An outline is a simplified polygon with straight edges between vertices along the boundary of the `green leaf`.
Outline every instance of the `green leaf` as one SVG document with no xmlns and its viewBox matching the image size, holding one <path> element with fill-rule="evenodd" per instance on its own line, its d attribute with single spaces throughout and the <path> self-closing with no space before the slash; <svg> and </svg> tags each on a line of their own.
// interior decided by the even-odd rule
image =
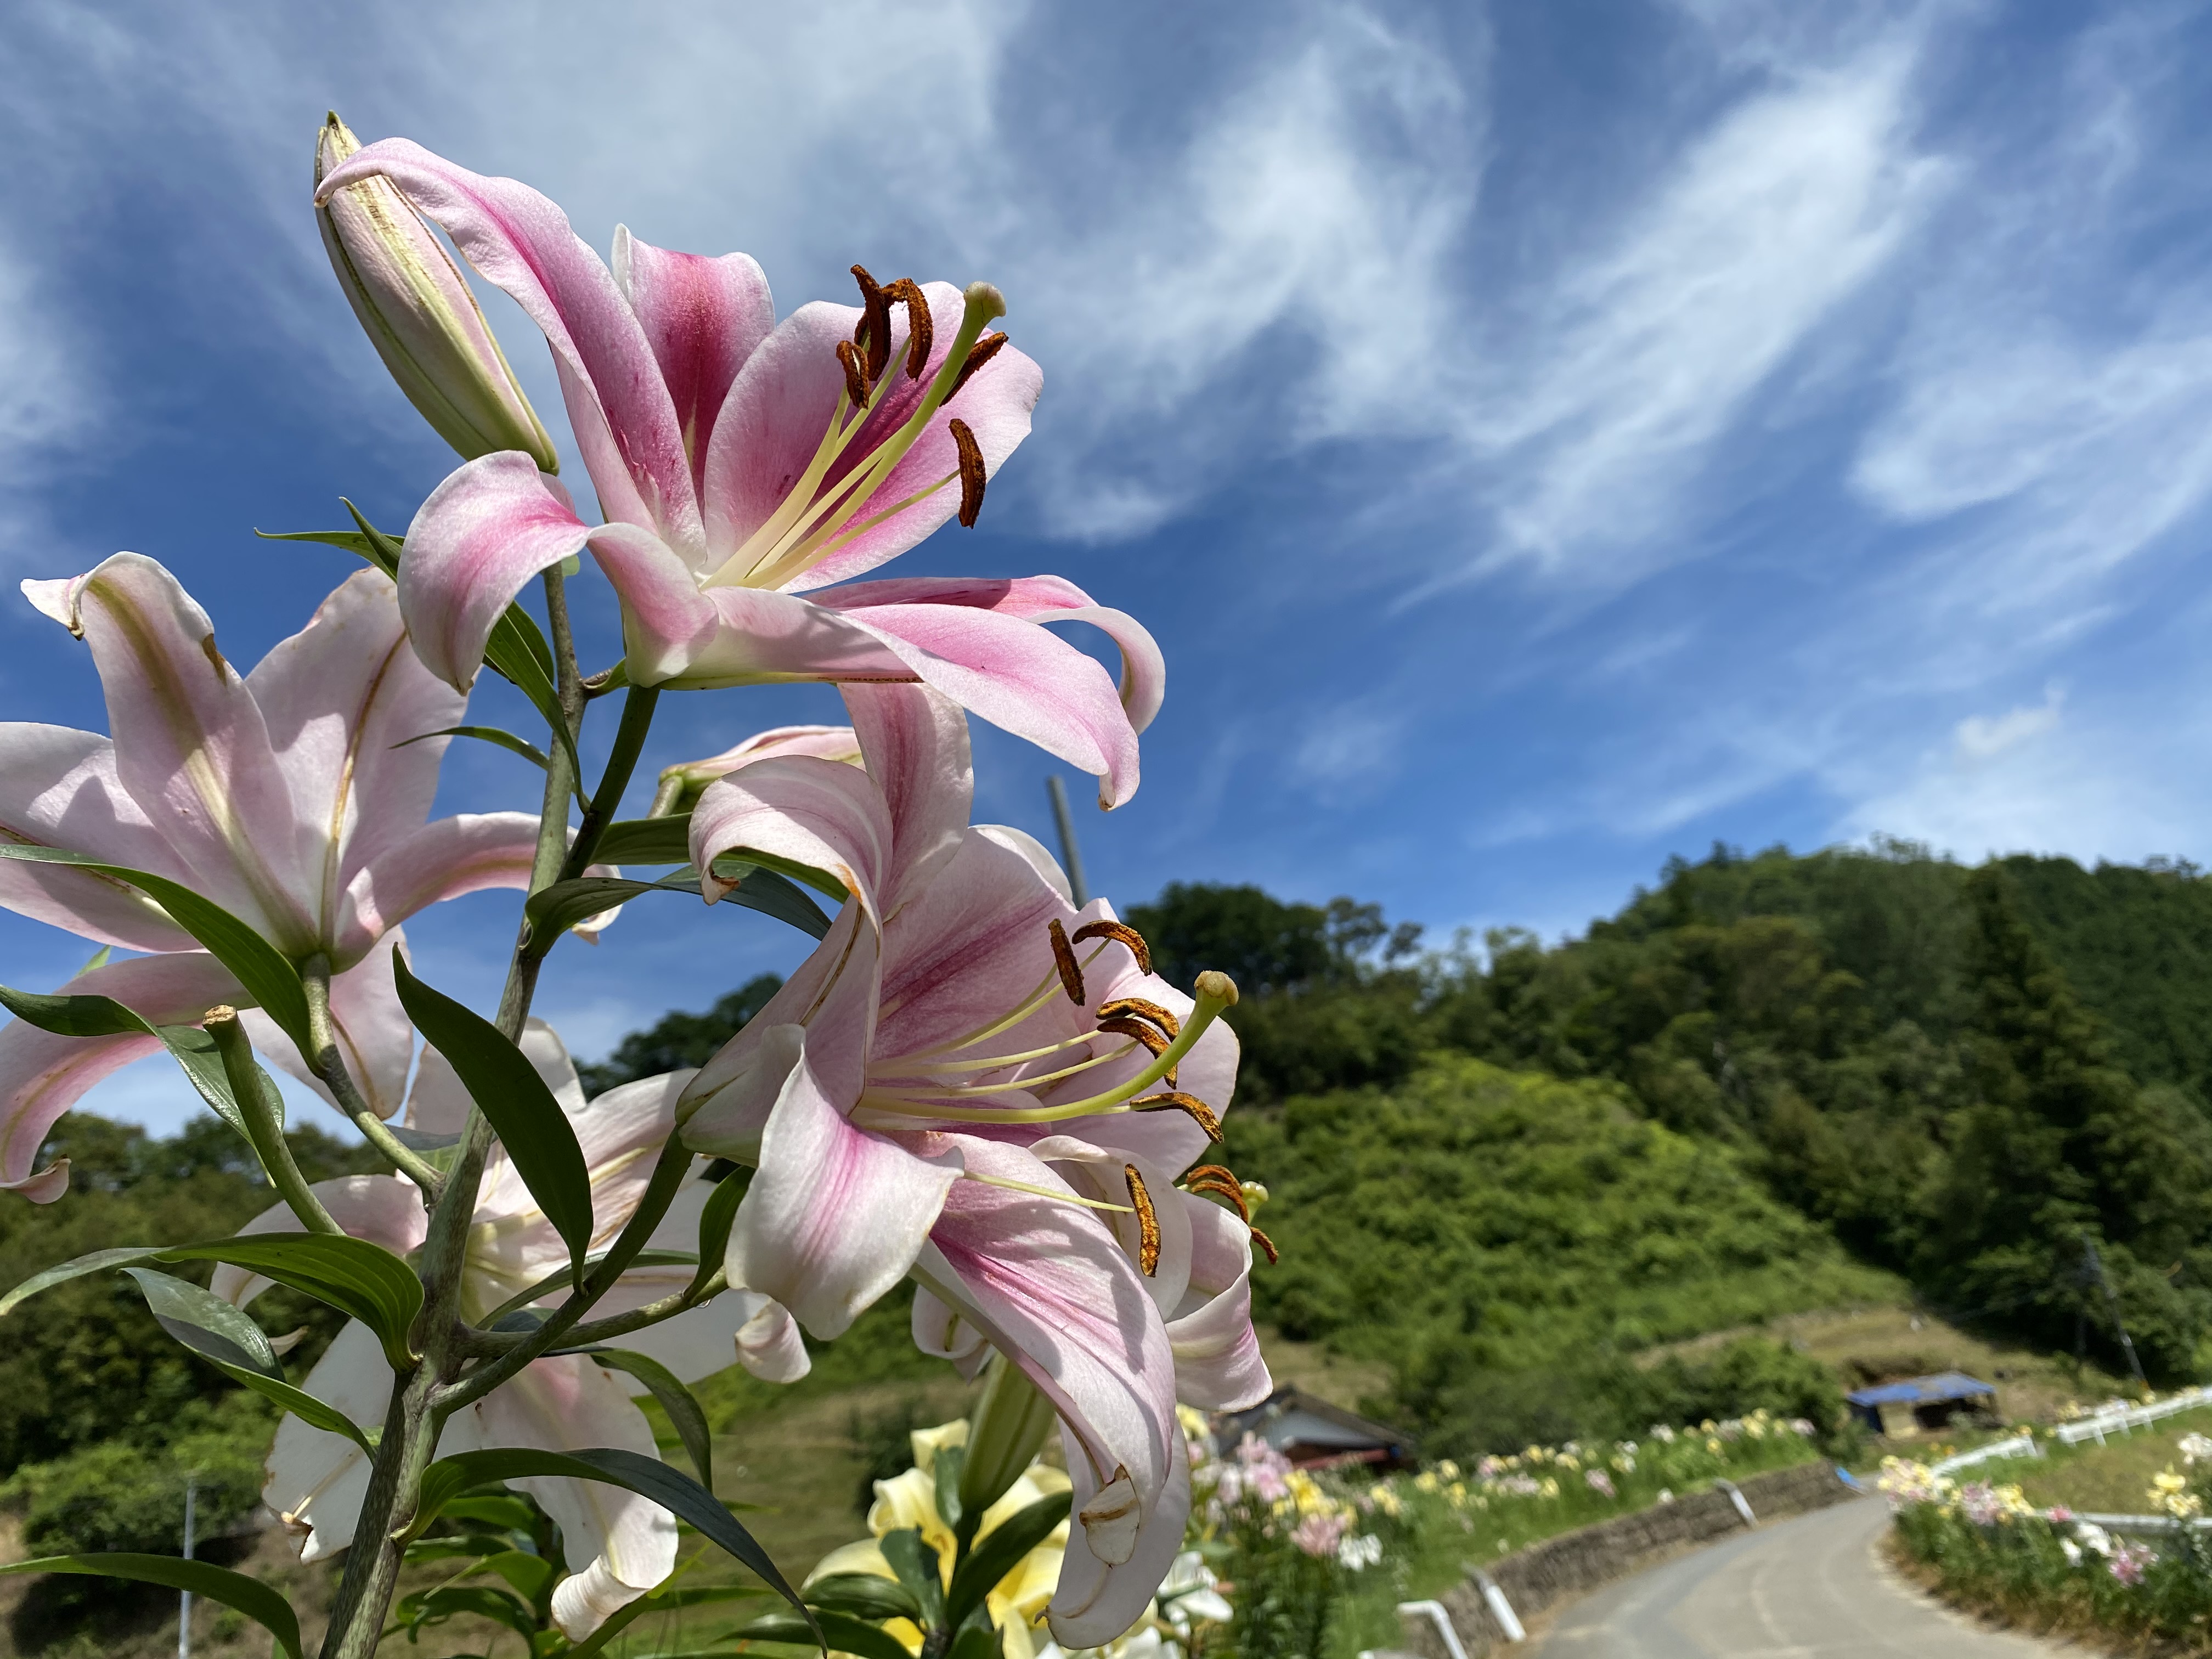
<svg viewBox="0 0 2212 1659">
<path fill-rule="evenodd" d="M 619 820 L 609 824 L 603 832 L 594 856 L 606 862 L 627 865 L 680 864 L 689 861 L 690 813 L 682 813 L 636 820 Z"/>
<path fill-rule="evenodd" d="M 242 1136 L 252 1139 L 233 1095 L 215 1039 L 195 1025 L 155 1026 L 115 999 L 94 994 L 55 994 L 28 993 L 0 985 L 0 1005 L 29 1024 L 58 1035 L 79 1037 L 142 1034 L 154 1036 L 164 1044 L 206 1103 Z"/>
<path fill-rule="evenodd" d="M 543 770 L 550 769 L 550 759 L 543 750 L 520 737 L 498 727 L 464 725 L 425 732 L 390 746 L 396 749 L 439 737 L 466 737 L 489 743 L 523 757 Z"/>
<path fill-rule="evenodd" d="M 417 1030 L 453 1066 L 467 1092 L 497 1133 L 517 1174 L 570 1249 L 574 1279 L 580 1286 L 594 1224 L 588 1171 L 573 1127 L 543 1079 L 520 1049 L 488 1020 L 416 978 L 396 951 L 392 962 L 402 1005 Z"/>
<path fill-rule="evenodd" d="M 586 1659 L 602 1651 L 628 1625 L 647 1615 L 720 1601 L 757 1598 L 769 1593 L 748 1585 L 726 1583 L 715 1585 L 670 1587 L 638 1599 L 613 1613 L 592 1635 L 567 1651 L 568 1659 Z M 805 1644 L 813 1645 L 811 1636 Z"/>
<path fill-rule="evenodd" d="M 884 1555 L 902 1584 L 913 1595 L 924 1613 L 923 1624 L 929 1627 L 944 1626 L 945 1592 L 938 1551 L 924 1540 L 919 1529 L 909 1528 L 889 1532 L 878 1541 Z"/>
<path fill-rule="evenodd" d="M 957 1447 L 940 1448 L 931 1462 L 935 1501 L 940 1516 L 954 1530 L 959 1553 L 963 1555 L 975 1528 L 962 1528 L 963 1512 L 958 1494 L 965 1457 L 964 1449 Z"/>
<path fill-rule="evenodd" d="M 447 1502 L 443 1512 L 451 1516 L 528 1534 L 537 1524 L 537 1513 L 528 1501 L 507 1492 L 467 1493 Z"/>
<path fill-rule="evenodd" d="M 829 1648 L 864 1659 L 913 1659 L 901 1642 L 875 1626 L 847 1614 L 823 1610 L 811 1615 Z M 806 1620 L 793 1613 L 777 1609 L 757 1616 L 728 1633 L 726 1639 L 812 1644 L 816 1638 Z"/>
<path fill-rule="evenodd" d="M 282 1381 L 283 1370 L 264 1334 L 251 1317 L 235 1306 L 198 1285 L 153 1269 L 133 1266 L 122 1270 L 137 1283 L 158 1324 L 171 1336 L 191 1350 L 234 1370 L 245 1370 Z"/>
<path fill-rule="evenodd" d="M 282 541 L 314 543 L 336 546 L 356 554 L 397 580 L 398 540 L 380 535 L 374 544 L 368 537 L 358 532 L 268 532 L 257 531 L 253 532 L 258 538 Z"/>
<path fill-rule="evenodd" d="M 633 1351 L 608 1348 L 592 1351 L 591 1356 L 599 1365 L 626 1372 L 643 1382 L 667 1414 L 697 1472 L 701 1486 L 712 1492 L 712 1433 L 702 1407 L 685 1384 L 665 1365 L 647 1355 Z"/>
<path fill-rule="evenodd" d="M 721 902 L 745 907 L 793 927 L 817 939 L 827 935 L 831 921 L 798 884 L 779 872 L 745 862 L 718 860 L 715 867 L 718 877 L 736 876 L 741 884 L 724 895 Z"/>
<path fill-rule="evenodd" d="M 395 1371 L 410 1368 L 416 1358 L 409 1346 L 410 1330 L 422 1305 L 422 1286 L 414 1271 L 404 1261 L 371 1242 L 342 1236 L 300 1233 L 252 1235 L 158 1251 L 154 1259 L 165 1262 L 211 1259 L 245 1267 L 332 1305 L 369 1328 L 379 1338 Z"/>
<path fill-rule="evenodd" d="M 438 1459 L 423 1474 L 415 1528 L 425 1527 L 453 1498 L 484 1481 L 549 1477 L 586 1480 L 619 1486 L 659 1504 L 738 1559 L 793 1607 L 805 1612 L 804 1603 L 760 1545 L 714 1494 L 690 1477 L 655 1458 L 619 1449 L 597 1448 L 567 1453 L 526 1449 L 492 1449 Z"/>
<path fill-rule="evenodd" d="M 112 956 L 112 947 L 103 944 L 77 970 L 78 977 L 106 965 Z"/>
<path fill-rule="evenodd" d="M 653 890 L 686 891 L 697 897 L 700 889 L 696 872 L 686 882 L 680 873 L 658 881 L 646 881 L 617 877 L 584 876 L 555 883 L 529 896 L 524 911 L 534 939 L 563 932 L 589 917 Z"/>
<path fill-rule="evenodd" d="M 306 1054 L 313 1053 L 306 997 L 295 964 L 240 920 L 185 885 L 162 877 L 52 848 L 0 843 L 0 856 L 30 862 L 58 864 L 100 872 L 142 890 L 232 971 L 249 994 Z"/>
<path fill-rule="evenodd" d="M 919 1624 L 923 1620 L 922 1609 L 912 1593 L 898 1582 L 872 1573 L 839 1572 L 811 1581 L 802 1589 L 810 1605 L 872 1620 L 904 1618 Z"/>
<path fill-rule="evenodd" d="M 736 1212 L 749 1188 L 752 1170 L 741 1165 L 733 1167 L 718 1183 L 702 1209 L 697 1255 L 698 1269 L 687 1293 L 694 1297 L 700 1294 L 714 1272 L 724 1264 Z"/>
<path fill-rule="evenodd" d="M 945 1598 L 945 1624 L 957 1627 L 984 1601 L 988 1592 L 1010 1573 L 1070 1515 L 1072 1495 L 1064 1492 L 1044 1498 L 1012 1515 L 986 1534 L 955 1572 Z"/>
<path fill-rule="evenodd" d="M 418 1539 L 404 1551 L 404 1559 L 410 1564 L 487 1557 L 505 1553 L 513 1547 L 511 1540 L 484 1534 Z M 447 1514 L 452 1515 L 452 1505 Z"/>
<path fill-rule="evenodd" d="M 991 1625 L 988 1617 L 979 1617 L 961 1628 L 947 1651 L 946 1659 L 999 1659 L 1001 1652 L 1000 1632 Z"/>
<path fill-rule="evenodd" d="M 269 1630 L 290 1659 L 304 1659 L 299 1627 L 294 1612 L 281 1593 L 243 1574 L 201 1561 L 158 1555 L 118 1553 L 46 1557 L 0 1566 L 0 1574 L 58 1573 L 104 1577 L 156 1584 L 185 1590 L 239 1611 Z"/>
<path fill-rule="evenodd" d="M 393 1608 L 393 1616 L 399 1626 L 410 1633 L 465 1613 L 491 1620 L 521 1633 L 527 1640 L 538 1627 L 534 1613 L 507 1592 L 489 1587 L 447 1585 L 404 1596 Z"/>
<path fill-rule="evenodd" d="M 422 1304 L 422 1284 L 407 1264 L 372 1243 L 344 1237 L 298 1233 L 249 1235 L 179 1247 L 119 1247 L 94 1252 L 37 1273 L 0 1299 L 0 1317 L 34 1294 L 76 1277 L 136 1262 L 175 1263 L 190 1261 L 218 1261 L 251 1270 L 329 1304 L 362 1322 L 379 1336 L 396 1370 L 414 1363 L 405 1339 Z"/>
<path fill-rule="evenodd" d="M 534 1607 L 543 1606 L 557 1575 L 553 1563 L 534 1554 L 509 1548 L 485 1557 L 476 1570 L 496 1573 Z"/>
</svg>

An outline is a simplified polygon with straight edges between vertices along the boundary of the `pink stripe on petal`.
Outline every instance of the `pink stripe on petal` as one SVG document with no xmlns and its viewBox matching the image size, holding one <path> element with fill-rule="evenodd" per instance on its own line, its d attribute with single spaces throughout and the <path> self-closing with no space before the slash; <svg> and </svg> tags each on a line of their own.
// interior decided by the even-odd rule
<svg viewBox="0 0 2212 1659">
<path fill-rule="evenodd" d="M 625 227 L 617 227 L 614 247 L 613 274 L 644 331 L 670 393 L 696 486 L 702 484 L 710 440 L 720 408 L 742 366 L 775 325 L 768 280 L 755 260 L 739 252 L 715 258 L 661 250 L 633 237 Z"/>
</svg>

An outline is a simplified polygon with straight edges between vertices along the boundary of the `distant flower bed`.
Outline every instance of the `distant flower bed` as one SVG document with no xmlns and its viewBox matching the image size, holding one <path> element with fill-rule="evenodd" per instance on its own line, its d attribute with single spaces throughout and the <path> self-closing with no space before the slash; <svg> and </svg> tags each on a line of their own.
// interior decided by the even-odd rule
<svg viewBox="0 0 2212 1659">
<path fill-rule="evenodd" d="M 2192 1431 L 2177 1441 L 2179 1462 L 2151 1479 L 2140 1513 L 2179 1525 L 2153 1535 L 2127 1537 L 2057 1506 L 2044 1510 L 2027 1500 L 2020 1486 L 1978 1480 L 1956 1481 L 1919 1463 L 1893 1457 L 1885 1461 L 1878 1485 L 1893 1506 L 1899 1545 L 1954 1600 L 2038 1629 L 2169 1638 L 2190 1651 L 2212 1652 L 2212 1539 L 2197 1528 L 2212 1482 L 2212 1440 Z"/>
</svg>

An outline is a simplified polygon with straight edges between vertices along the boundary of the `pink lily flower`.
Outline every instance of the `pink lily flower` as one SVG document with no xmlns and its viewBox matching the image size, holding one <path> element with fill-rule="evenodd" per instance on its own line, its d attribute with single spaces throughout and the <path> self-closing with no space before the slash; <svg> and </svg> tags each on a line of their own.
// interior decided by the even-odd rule
<svg viewBox="0 0 2212 1659">
<path fill-rule="evenodd" d="M 852 583 L 953 517 L 972 524 L 988 477 L 1026 434 L 1042 378 L 1034 362 L 981 330 L 1004 307 L 994 289 L 862 280 L 862 307 L 809 303 L 777 325 L 765 276 L 746 255 L 709 258 L 657 249 L 617 229 L 611 270 L 574 234 L 556 204 L 515 180 L 474 174 L 404 139 L 369 144 L 324 178 L 316 200 L 368 178 L 386 177 L 538 322 L 551 346 L 577 442 L 609 523 L 587 526 L 562 488 L 520 451 L 485 455 L 464 465 L 432 492 L 410 528 L 401 599 L 417 650 L 436 674 L 463 688 L 474 678 L 492 623 L 532 575 L 589 547 L 623 598 L 629 677 L 635 684 L 704 687 L 797 680 L 922 682 L 1102 780 L 1102 801 L 1119 805 L 1138 785 L 1137 736 L 1159 708 L 1165 668 L 1152 637 L 1133 619 L 1053 576 L 1002 580 L 918 579 Z M 1123 655 L 1120 688 L 1097 662 L 1036 624 L 1088 622 L 1113 637 Z"/>
<path fill-rule="evenodd" d="M 209 618 L 160 563 L 126 552 L 72 580 L 24 582 L 30 601 L 87 641 L 103 683 L 114 738 L 40 724 L 0 724 L 0 835 L 15 842 L 60 848 L 172 878 L 210 896 L 296 960 L 320 951 L 332 961 L 331 1006 L 340 1045 L 363 1092 L 381 1116 L 399 1109 L 413 1036 L 392 988 L 389 958 L 401 921 L 429 903 L 485 887 L 526 885 L 536 835 L 535 816 L 512 812 L 428 820 L 446 738 L 406 741 L 458 723 L 465 699 L 428 673 L 406 648 L 392 583 L 374 569 L 356 573 L 323 603 L 305 630 L 278 644 L 244 678 L 220 653 Z M 109 995 L 156 1024 L 194 1024 L 208 1006 L 252 1000 L 234 977 L 149 898 L 118 881 L 65 866 L 0 861 L 0 905 L 99 942 L 157 954 L 111 963 L 79 975 L 64 991 Z M 0 1187 L 51 1202 L 67 1188 L 66 1163 L 34 1170 L 36 1151 L 55 1121 L 96 1081 L 159 1046 L 151 1036 L 60 1037 L 17 1022 L 0 1030 Z M 256 1046 L 320 1091 L 301 1058 L 264 1015 L 246 1012 Z"/>
<path fill-rule="evenodd" d="M 664 1508 L 614 1486 L 561 1478 L 517 1481 L 561 1526 L 569 1576 L 554 1589 L 554 1620 L 572 1640 L 582 1640 L 615 1611 L 664 1582 L 676 1564 L 677 1522 Z M 437 1449 L 441 1455 L 495 1446 L 562 1450 L 605 1446 L 659 1455 L 647 1419 L 632 1401 L 643 1385 L 580 1354 L 544 1358 L 447 1422 Z M 595 1249 L 611 1243 L 640 1201 L 689 1072 L 627 1084 L 582 1106 L 574 1069 L 548 1029 L 526 1047 L 570 1111 L 592 1183 Z M 673 1319 L 623 1337 L 617 1346 L 653 1357 L 688 1382 L 739 1362 L 767 1381 L 793 1382 L 809 1368 L 805 1349 L 787 1313 L 764 1296 L 736 1289 Z M 350 1542 L 370 1476 L 370 1459 L 353 1442 L 285 1417 L 270 1456 L 264 1498 L 298 1540 L 303 1561 L 321 1559 Z M 568 1264 L 568 1251 L 501 1153 L 495 1153 L 478 1201 L 463 1273 L 463 1315 L 477 1321 Z M 400 1177 L 357 1176 L 318 1183 L 313 1190 L 342 1227 L 404 1255 L 421 1246 L 427 1224 L 419 1192 Z M 302 1386 L 366 1428 L 383 1423 L 393 1379 L 380 1343 L 364 1325 L 348 1323 Z M 635 1267 L 594 1310 L 595 1316 L 625 1311 L 680 1290 L 693 1276 L 690 1267 Z M 700 1212 L 714 1188 L 695 1174 L 648 1243 L 652 1248 L 684 1249 L 696 1245 Z M 223 1266 L 211 1281 L 215 1292 L 244 1307 L 267 1283 L 243 1271 Z M 297 1231 L 294 1212 L 280 1204 L 240 1230 L 246 1233 Z M 410 1117 L 434 1127 L 448 1109 L 441 1082 L 439 1097 L 412 1102 Z M 566 1285 L 541 1300 L 558 1304 Z"/>
<path fill-rule="evenodd" d="M 1060 1411 L 1079 1521 L 1050 1614 L 1062 1646 L 1098 1646 L 1138 1619 L 1180 1546 L 1189 1490 L 1176 1401 L 1238 1406 L 1265 1396 L 1269 1382 L 1250 1338 L 1245 1272 L 1225 1259 L 1224 1226 L 1190 1212 L 1215 1207 L 1172 1184 L 1204 1150 L 1234 1087 L 1235 1036 L 1146 968 L 1141 943 L 1102 900 L 1077 911 L 1048 854 L 1020 831 L 967 824 L 972 787 L 965 720 L 951 702 L 922 688 L 846 688 L 866 770 L 800 756 L 755 762 L 709 786 L 692 813 L 692 857 L 705 870 L 721 852 L 748 848 L 832 871 L 853 894 L 823 943 L 765 1009 L 690 1082 L 679 1110 L 686 1145 L 758 1165 L 731 1235 L 730 1277 L 782 1300 L 809 1330 L 830 1337 L 909 1272 L 927 1288 L 916 1313 L 942 1352 L 953 1314 L 1021 1366 Z M 1095 1166 L 1112 1168 L 1111 1199 L 1079 1190 Z M 1100 1218 L 1125 1213 L 1126 1237 Z M 1249 1231 L 1236 1230 L 1249 1268 Z M 1192 1364 L 1178 1364 L 1176 1326 Z"/>
</svg>

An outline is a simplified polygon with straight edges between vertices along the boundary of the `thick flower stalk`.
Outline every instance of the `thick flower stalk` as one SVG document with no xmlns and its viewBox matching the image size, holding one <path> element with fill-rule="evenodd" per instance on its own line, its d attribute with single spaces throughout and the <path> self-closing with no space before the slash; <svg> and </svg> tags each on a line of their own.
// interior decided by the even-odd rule
<svg viewBox="0 0 2212 1659">
<path fill-rule="evenodd" d="M 1062 1645 L 1085 1646 L 1118 1636 L 1140 1613 L 1179 1547 L 1190 1495 L 1175 1404 L 1248 1405 L 1270 1386 L 1249 1327 L 1250 1230 L 1239 1217 L 1175 1184 L 1215 1138 L 1235 1080 L 1235 1037 L 1214 1019 L 1234 991 L 1195 1002 L 1148 972 L 1141 940 L 1100 901 L 1078 912 L 1050 856 L 1019 831 L 968 826 L 972 786 L 965 723 L 957 707 L 923 689 L 853 687 L 845 693 L 867 769 L 803 757 L 757 761 L 709 787 L 691 817 L 692 859 L 706 872 L 726 852 L 763 854 L 831 871 L 852 894 L 823 943 L 756 1019 L 687 1086 L 680 1114 L 687 1145 L 758 1165 L 729 1240 L 729 1277 L 777 1297 L 817 1335 L 832 1336 L 909 1272 L 921 1283 L 915 1327 L 926 1347 L 975 1365 L 989 1343 L 1019 1364 L 1060 1414 L 1079 1522 L 1050 1616 Z M 1235 1184 L 1201 1172 L 1202 1191 Z"/>
<path fill-rule="evenodd" d="M 418 650 L 436 674 L 463 688 L 473 678 L 492 623 L 531 576 L 589 548 L 622 596 L 630 682 L 697 688 L 803 680 L 919 680 L 1101 779 L 1104 804 L 1124 801 L 1137 787 L 1137 736 L 1159 707 L 1164 672 L 1156 645 L 1139 624 L 1057 578 L 855 581 L 956 516 L 972 525 L 990 476 L 1026 434 L 1042 378 L 1035 363 L 986 327 L 1004 308 L 996 289 L 860 279 L 862 305 L 807 304 L 779 324 L 760 267 L 742 253 L 713 258 L 658 249 L 617 229 L 611 270 L 575 235 L 557 206 L 520 182 L 475 174 L 402 139 L 364 148 L 321 180 L 317 199 L 382 178 L 442 226 L 476 268 L 513 295 L 547 334 L 582 458 L 608 522 L 591 526 L 531 455 L 510 451 L 469 462 L 430 495 L 411 526 L 401 597 Z M 1091 659 L 1038 624 L 1087 622 L 1113 636 L 1124 655 L 1120 687 Z"/>
</svg>

